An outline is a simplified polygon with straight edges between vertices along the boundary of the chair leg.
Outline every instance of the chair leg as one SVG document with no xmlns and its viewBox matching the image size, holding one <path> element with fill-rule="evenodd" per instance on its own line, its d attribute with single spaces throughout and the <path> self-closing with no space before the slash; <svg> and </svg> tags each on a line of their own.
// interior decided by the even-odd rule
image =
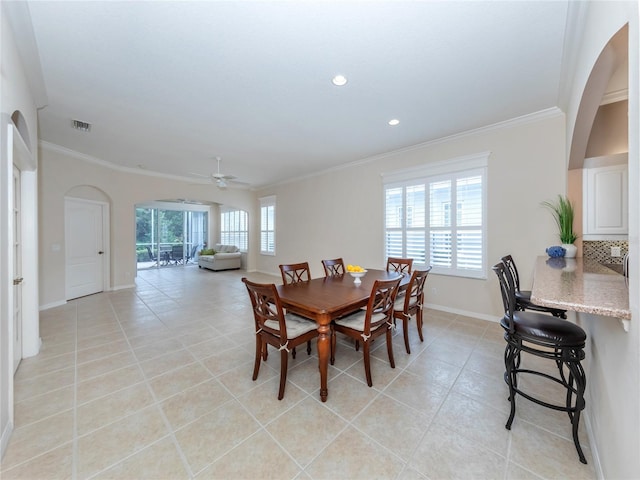
<svg viewBox="0 0 640 480">
<path fill-rule="evenodd" d="M 292 354 L 292 356 L 295 360 L 296 356 L 296 348 L 294 347 L 291 352 Z"/>
<path fill-rule="evenodd" d="M 307 354 L 310 355 L 311 353 L 311 343 L 310 339 L 307 343 Z"/>
<path fill-rule="evenodd" d="M 572 392 L 575 390 L 576 395 L 575 402 L 575 407 L 568 412 L 572 423 L 572 431 L 574 443 L 581 463 L 587 464 L 587 462 L 580 444 L 578 431 L 581 412 L 585 408 L 584 393 L 586 386 L 586 376 L 580 362 L 568 362 L 567 365 L 570 371 L 568 390 Z M 566 407 L 571 408 L 570 402 Z M 569 394 L 567 398 L 571 398 Z M 575 382 L 575 387 L 573 386 Z"/>
<path fill-rule="evenodd" d="M 363 351 L 364 361 L 365 373 L 368 386 L 372 388 L 372 381 L 370 365 L 370 342 L 366 340 L 363 344 Z"/>
<path fill-rule="evenodd" d="M 335 360 L 336 340 L 336 334 L 335 330 L 332 329 L 331 333 L 329 334 L 331 335 L 330 340 L 330 365 L 334 365 Z"/>
<path fill-rule="evenodd" d="M 419 337 L 421 342 L 424 342 L 423 331 L 423 313 L 422 308 L 418 308 L 418 310 L 416 316 L 416 321 Z"/>
<path fill-rule="evenodd" d="M 262 339 L 260 335 L 256 335 L 256 347 L 254 367 L 253 375 L 252 379 L 255 381 L 258 376 L 260 367 L 261 359 L 263 356 L 263 344 Z M 266 346 L 265 349 L 266 351 Z"/>
<path fill-rule="evenodd" d="M 391 329 L 387 329 L 386 335 L 386 339 L 388 355 L 391 368 L 395 368 L 395 362 L 393 352 L 393 347 Z M 405 327 L 407 326 L 405 323 Z M 408 344 L 407 347 L 408 349 Z"/>
<path fill-rule="evenodd" d="M 279 391 L 278 396 L 278 400 L 282 399 L 284 395 L 286 383 L 288 364 L 288 353 L 286 349 L 281 349 L 281 369 Z"/>
<path fill-rule="evenodd" d="M 405 317 L 403 319 L 403 329 L 404 341 L 407 354 L 411 353 L 410 349 L 408 332 L 409 324 L 409 319 Z"/>
<path fill-rule="evenodd" d="M 509 418 L 505 426 L 510 431 L 515 414 L 516 404 L 516 392 L 517 378 L 516 359 L 519 358 L 519 353 L 516 348 L 509 344 L 507 344 L 504 357 L 505 363 L 505 380 L 509 387 L 509 399 L 511 407 Z"/>
</svg>

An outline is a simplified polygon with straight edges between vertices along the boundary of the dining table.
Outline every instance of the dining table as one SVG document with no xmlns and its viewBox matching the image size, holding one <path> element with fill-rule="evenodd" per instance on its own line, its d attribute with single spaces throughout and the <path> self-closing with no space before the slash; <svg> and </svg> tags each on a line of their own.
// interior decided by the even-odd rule
<svg viewBox="0 0 640 480">
<path fill-rule="evenodd" d="M 365 307 L 369 300 L 375 280 L 391 280 L 402 276 L 400 283 L 400 289 L 406 289 L 411 279 L 411 275 L 386 270 L 368 269 L 359 285 L 349 273 L 328 277 L 314 279 L 290 284 L 277 286 L 278 293 L 283 307 L 307 318 L 315 320 L 319 335 L 317 341 L 317 348 L 319 360 L 320 380 L 320 397 L 323 402 L 327 401 L 328 392 L 327 381 L 328 367 L 330 355 L 330 344 L 331 322 L 336 319 Z"/>
</svg>

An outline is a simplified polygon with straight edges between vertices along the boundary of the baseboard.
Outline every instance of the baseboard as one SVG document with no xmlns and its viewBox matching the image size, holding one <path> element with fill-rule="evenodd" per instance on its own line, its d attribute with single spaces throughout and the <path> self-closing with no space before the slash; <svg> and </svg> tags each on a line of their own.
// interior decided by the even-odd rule
<svg viewBox="0 0 640 480">
<path fill-rule="evenodd" d="M 115 286 L 111 288 L 111 291 L 116 291 L 126 289 L 134 288 L 137 286 L 134 284 L 130 284 L 126 285 L 123 285 Z"/>
<path fill-rule="evenodd" d="M 493 322 L 498 323 L 500 319 L 494 315 L 484 314 L 476 312 L 463 310 L 439 305 L 436 304 L 426 303 L 425 306 L 432 309 L 465 316 L 476 318 Z"/>
<path fill-rule="evenodd" d="M 592 440 L 594 437 L 591 420 L 591 416 L 590 416 L 587 408 L 585 408 L 583 415 L 583 420 L 585 423 L 589 443 L 589 447 L 591 451 L 592 456 L 592 460 L 594 471 L 598 480 L 604 480 L 604 475 L 597 447 Z"/>
<path fill-rule="evenodd" d="M 48 309 L 57 307 L 65 305 L 68 302 L 65 300 L 62 301 L 54 302 L 48 304 L 42 305 L 39 307 L 39 311 L 48 310 Z"/>
<path fill-rule="evenodd" d="M 0 440 L 0 458 L 3 458 L 10 439 L 13 431 L 13 425 L 12 421 L 9 421 L 5 429 L 2 433 Z"/>
</svg>

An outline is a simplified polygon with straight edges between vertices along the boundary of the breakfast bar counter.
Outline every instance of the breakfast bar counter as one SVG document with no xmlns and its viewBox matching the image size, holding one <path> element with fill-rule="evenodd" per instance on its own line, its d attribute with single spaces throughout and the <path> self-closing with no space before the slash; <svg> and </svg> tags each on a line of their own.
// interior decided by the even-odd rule
<svg viewBox="0 0 640 480">
<path fill-rule="evenodd" d="M 631 320 L 631 315 L 629 305 L 628 286 L 626 278 L 594 260 L 584 258 L 566 259 L 541 256 L 536 259 L 531 301 L 537 305 L 618 318 L 624 320 Z"/>
</svg>

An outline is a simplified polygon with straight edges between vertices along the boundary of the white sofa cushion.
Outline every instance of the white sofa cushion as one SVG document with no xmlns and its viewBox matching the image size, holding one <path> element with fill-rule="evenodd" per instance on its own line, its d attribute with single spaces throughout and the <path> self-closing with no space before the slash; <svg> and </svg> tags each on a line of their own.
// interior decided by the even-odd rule
<svg viewBox="0 0 640 480">
<path fill-rule="evenodd" d="M 214 250 L 218 253 L 232 253 L 239 252 L 239 248 L 237 246 L 233 245 L 216 244 L 214 248 Z"/>
</svg>

